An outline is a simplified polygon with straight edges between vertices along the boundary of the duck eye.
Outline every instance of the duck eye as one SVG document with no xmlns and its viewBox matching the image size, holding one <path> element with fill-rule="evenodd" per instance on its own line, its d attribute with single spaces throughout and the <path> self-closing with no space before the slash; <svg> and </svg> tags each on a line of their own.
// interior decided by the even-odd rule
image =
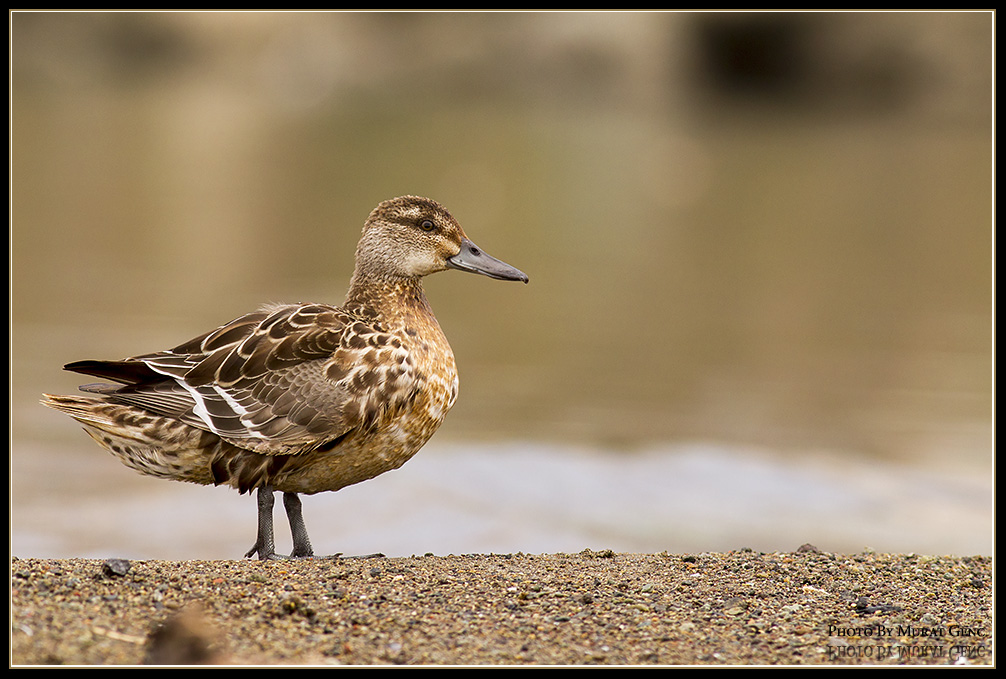
<svg viewBox="0 0 1006 679">
<path fill-rule="evenodd" d="M 428 232 L 432 232 L 435 228 L 435 224 L 430 220 L 426 219 L 421 221 L 419 225 L 422 230 Z"/>
</svg>

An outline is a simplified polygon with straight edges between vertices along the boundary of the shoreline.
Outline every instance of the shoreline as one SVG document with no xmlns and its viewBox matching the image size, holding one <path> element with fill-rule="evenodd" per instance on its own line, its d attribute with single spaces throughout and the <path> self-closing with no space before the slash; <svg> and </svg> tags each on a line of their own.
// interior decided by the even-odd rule
<svg viewBox="0 0 1006 679">
<path fill-rule="evenodd" d="M 11 558 L 11 666 L 62 665 L 470 665 L 992 665 L 992 556 L 929 556 L 912 554 L 828 554 L 806 545 L 794 553 L 741 551 L 692 554 L 633 554 L 586 550 L 571 554 L 523 554 L 340 558 L 275 561 L 144 561 Z"/>
</svg>

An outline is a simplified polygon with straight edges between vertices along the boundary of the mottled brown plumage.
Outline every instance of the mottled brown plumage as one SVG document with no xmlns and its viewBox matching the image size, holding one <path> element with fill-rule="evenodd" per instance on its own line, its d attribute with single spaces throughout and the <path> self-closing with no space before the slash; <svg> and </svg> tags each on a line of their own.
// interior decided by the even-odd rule
<svg viewBox="0 0 1006 679">
<path fill-rule="evenodd" d="M 451 267 L 505 280 L 528 280 L 523 273 L 479 251 L 446 209 L 430 199 L 406 196 L 381 203 L 370 215 L 357 248 L 356 266 L 345 303 L 340 307 L 318 304 L 273 305 L 255 311 L 169 350 L 116 361 L 84 361 L 68 364 L 65 369 L 115 382 L 81 386 L 94 396 L 46 396 L 41 403 L 75 417 L 95 440 L 131 468 L 147 475 L 202 484 L 229 485 L 244 493 L 257 489 L 259 496 L 259 533 L 250 555 L 273 559 L 272 492 L 281 491 L 294 534 L 294 557 L 313 554 L 300 513 L 299 494 L 334 491 L 401 466 L 432 436 L 457 398 L 458 382 L 453 353 L 426 299 L 421 282 L 422 277 Z"/>
</svg>

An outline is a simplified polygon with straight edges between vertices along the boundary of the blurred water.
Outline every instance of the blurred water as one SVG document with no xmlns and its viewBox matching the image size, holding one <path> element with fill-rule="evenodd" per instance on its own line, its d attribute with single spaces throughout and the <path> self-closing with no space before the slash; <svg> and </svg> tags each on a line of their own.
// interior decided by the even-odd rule
<svg viewBox="0 0 1006 679">
<path fill-rule="evenodd" d="M 711 33 L 694 15 L 568 14 L 14 14 L 12 76 L 11 383 L 12 550 L 21 556 L 235 556 L 247 549 L 254 513 L 248 497 L 138 478 L 101 451 L 71 422 L 36 405 L 41 391 L 70 393 L 80 381 L 59 369 L 71 359 L 123 357 L 171 346 L 268 301 L 342 300 L 362 219 L 378 201 L 403 193 L 427 194 L 446 204 L 482 248 L 530 273 L 529 287 L 451 273 L 431 277 L 427 292 L 457 355 L 463 383 L 458 404 L 432 446 L 395 475 L 307 501 L 315 543 L 348 552 L 570 551 L 589 546 L 645 550 L 775 549 L 822 541 L 821 548 L 956 552 L 991 551 L 993 506 L 993 213 L 990 34 L 983 15 L 846 15 L 794 29 L 797 35 L 829 36 L 834 43 L 819 60 L 815 91 L 753 99 L 716 93 L 688 65 Z"/>
<path fill-rule="evenodd" d="M 355 554 L 546 553 L 609 549 L 617 551 L 689 553 L 750 548 L 760 551 L 791 551 L 808 541 L 827 551 L 847 553 L 870 549 L 888 552 L 971 555 L 993 553 L 994 494 L 990 478 L 952 468 L 913 469 L 872 460 L 812 453 L 800 460 L 782 459 L 767 451 L 688 443 L 624 455 L 514 441 L 506 444 L 432 445 L 399 470 L 358 486 L 304 498 L 305 515 L 316 552 Z M 121 474 L 108 463 L 109 479 L 82 485 L 79 474 L 89 475 L 93 464 L 60 467 L 50 486 L 60 488 L 59 499 L 15 487 L 17 518 L 12 535 L 13 553 L 17 556 L 233 559 L 240 558 L 255 540 L 255 499 L 232 492 Z M 276 509 L 277 549 L 289 551 L 291 543 L 282 510 Z M 20 457 L 15 472 L 21 479 L 43 470 Z"/>
</svg>

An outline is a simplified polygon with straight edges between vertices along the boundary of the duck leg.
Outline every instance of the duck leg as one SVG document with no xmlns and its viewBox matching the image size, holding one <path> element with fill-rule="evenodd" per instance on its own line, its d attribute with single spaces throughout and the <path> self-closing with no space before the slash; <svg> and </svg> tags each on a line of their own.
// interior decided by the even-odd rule
<svg viewBox="0 0 1006 679">
<path fill-rule="evenodd" d="M 310 557 L 314 555 L 302 513 L 302 505 L 299 497 L 296 493 L 284 492 L 283 499 L 293 538 L 293 546 L 292 557 Z"/>
<path fill-rule="evenodd" d="M 252 548 L 244 555 L 248 559 L 257 554 L 260 560 L 271 560 L 288 558 L 275 553 L 274 526 L 273 522 L 274 492 L 271 486 L 261 486 L 257 492 L 258 516 L 257 539 Z M 301 501 L 297 493 L 284 492 L 283 497 L 284 505 L 290 525 L 293 541 L 292 558 L 314 557 L 314 553 L 309 538 L 303 516 Z M 327 558 L 365 558 L 384 557 L 380 552 L 356 557 L 343 557 L 340 553 Z"/>
<path fill-rule="evenodd" d="M 280 558 L 275 552 L 275 547 L 273 517 L 274 498 L 271 486 L 261 486 L 257 492 L 258 519 L 257 536 L 255 544 L 244 556 L 249 558 L 257 553 L 260 560 L 266 560 Z"/>
</svg>

